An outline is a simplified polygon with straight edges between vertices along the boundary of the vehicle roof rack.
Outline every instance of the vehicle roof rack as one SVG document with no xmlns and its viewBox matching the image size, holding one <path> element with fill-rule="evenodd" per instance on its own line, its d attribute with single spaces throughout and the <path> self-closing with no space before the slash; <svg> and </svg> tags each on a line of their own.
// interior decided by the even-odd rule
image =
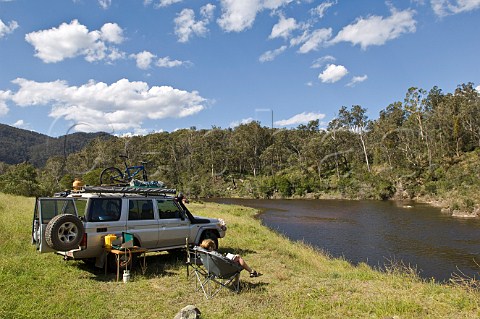
<svg viewBox="0 0 480 319">
<path fill-rule="evenodd" d="M 176 189 L 161 188 L 147 187 L 130 187 L 108 186 L 85 186 L 82 190 L 86 193 L 115 193 L 134 194 L 153 195 L 157 195 L 176 194 Z"/>
</svg>

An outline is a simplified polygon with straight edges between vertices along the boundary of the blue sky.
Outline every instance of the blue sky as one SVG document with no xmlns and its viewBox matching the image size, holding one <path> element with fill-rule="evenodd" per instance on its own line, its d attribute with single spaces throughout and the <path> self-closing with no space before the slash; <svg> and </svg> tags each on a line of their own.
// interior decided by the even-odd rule
<svg viewBox="0 0 480 319">
<path fill-rule="evenodd" d="M 115 134 L 144 134 L 193 127 L 208 129 L 213 126 L 227 128 L 254 120 L 269 126 L 282 127 L 291 128 L 318 118 L 325 126 L 342 106 L 360 105 L 368 110 L 369 119 L 376 119 L 379 112 L 391 103 L 403 100 L 408 88 L 414 86 L 428 90 L 437 85 L 447 94 L 463 83 L 472 82 L 480 89 L 480 0 L 433 0 L 389 1 L 367 0 L 358 1 L 268 0 L 52 0 L 46 1 L 0 0 L 0 122 L 54 136 L 76 131 L 104 131 Z"/>
</svg>

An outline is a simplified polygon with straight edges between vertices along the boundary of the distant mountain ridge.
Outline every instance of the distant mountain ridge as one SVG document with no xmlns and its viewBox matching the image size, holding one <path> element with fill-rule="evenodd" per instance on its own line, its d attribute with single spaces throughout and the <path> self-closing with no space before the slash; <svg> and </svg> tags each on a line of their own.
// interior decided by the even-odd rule
<svg viewBox="0 0 480 319">
<path fill-rule="evenodd" d="M 104 132 L 94 133 L 75 133 L 54 138 L 47 135 L 2 124 L 0 124 L 0 162 L 4 162 L 8 164 L 18 164 L 26 161 L 37 167 L 43 167 L 48 159 L 53 156 L 62 156 L 79 151 L 93 140 L 99 137 L 108 137 L 112 136 Z"/>
</svg>

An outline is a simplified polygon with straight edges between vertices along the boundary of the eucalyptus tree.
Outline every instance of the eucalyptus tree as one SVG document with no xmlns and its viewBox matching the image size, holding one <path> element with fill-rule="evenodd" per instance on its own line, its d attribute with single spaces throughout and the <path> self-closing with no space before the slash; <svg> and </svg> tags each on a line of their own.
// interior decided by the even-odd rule
<svg viewBox="0 0 480 319">
<path fill-rule="evenodd" d="M 365 162 L 368 170 L 370 173 L 370 169 L 369 156 L 367 150 L 367 137 L 368 128 L 371 122 L 368 119 L 366 112 L 367 110 L 358 105 L 353 105 L 349 111 L 345 106 L 341 107 L 338 113 L 337 120 L 337 125 L 341 128 L 345 129 L 353 133 L 358 137 L 364 157 Z"/>
<path fill-rule="evenodd" d="M 242 174 L 250 172 L 255 178 L 262 170 L 262 164 L 260 157 L 263 152 L 271 143 L 271 134 L 267 128 L 261 126 L 259 122 L 254 121 L 247 124 L 242 124 L 235 128 L 232 135 L 233 157 L 236 162 L 238 172 Z"/>
<path fill-rule="evenodd" d="M 473 147 L 480 147 L 480 92 L 473 87 L 473 83 L 466 83 L 468 84 L 463 84 L 457 87 L 454 94 L 454 98 L 460 106 L 460 115 L 462 127 L 468 135 L 467 134 L 468 141 L 465 146 L 471 145 Z"/>
<path fill-rule="evenodd" d="M 378 164 L 387 163 L 390 168 L 399 167 L 404 163 L 404 150 L 402 148 L 401 139 L 404 134 L 403 129 L 403 125 L 405 121 L 405 111 L 400 101 L 395 103 L 389 104 L 386 109 L 380 111 L 378 119 L 372 122 L 372 133 L 375 143 L 375 159 Z"/>
<path fill-rule="evenodd" d="M 431 111 L 427 102 L 427 93 L 424 89 L 420 89 L 412 86 L 408 91 L 404 100 L 404 107 L 407 118 L 406 125 L 407 123 L 407 128 L 412 130 L 410 136 L 411 140 L 410 149 L 413 150 L 412 156 L 413 164 L 423 168 L 424 165 L 423 160 L 426 155 L 428 166 L 432 167 L 432 154 L 430 138 L 427 123 L 427 118 Z"/>
</svg>

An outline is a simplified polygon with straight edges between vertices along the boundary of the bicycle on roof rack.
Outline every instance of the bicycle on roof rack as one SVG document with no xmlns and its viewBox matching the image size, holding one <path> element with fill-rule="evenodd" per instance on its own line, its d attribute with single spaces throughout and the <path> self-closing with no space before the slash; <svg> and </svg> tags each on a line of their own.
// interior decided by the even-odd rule
<svg viewBox="0 0 480 319">
<path fill-rule="evenodd" d="M 118 157 L 123 158 L 125 167 L 124 173 L 118 168 L 113 166 L 104 169 L 100 176 L 100 184 L 104 185 L 107 184 L 111 185 L 128 184 L 131 180 L 140 175 L 144 181 L 148 181 L 147 172 L 145 166 L 148 162 L 142 161 L 139 163 L 142 165 L 128 166 L 127 162 L 128 156 L 126 155 L 121 155 Z"/>
</svg>

